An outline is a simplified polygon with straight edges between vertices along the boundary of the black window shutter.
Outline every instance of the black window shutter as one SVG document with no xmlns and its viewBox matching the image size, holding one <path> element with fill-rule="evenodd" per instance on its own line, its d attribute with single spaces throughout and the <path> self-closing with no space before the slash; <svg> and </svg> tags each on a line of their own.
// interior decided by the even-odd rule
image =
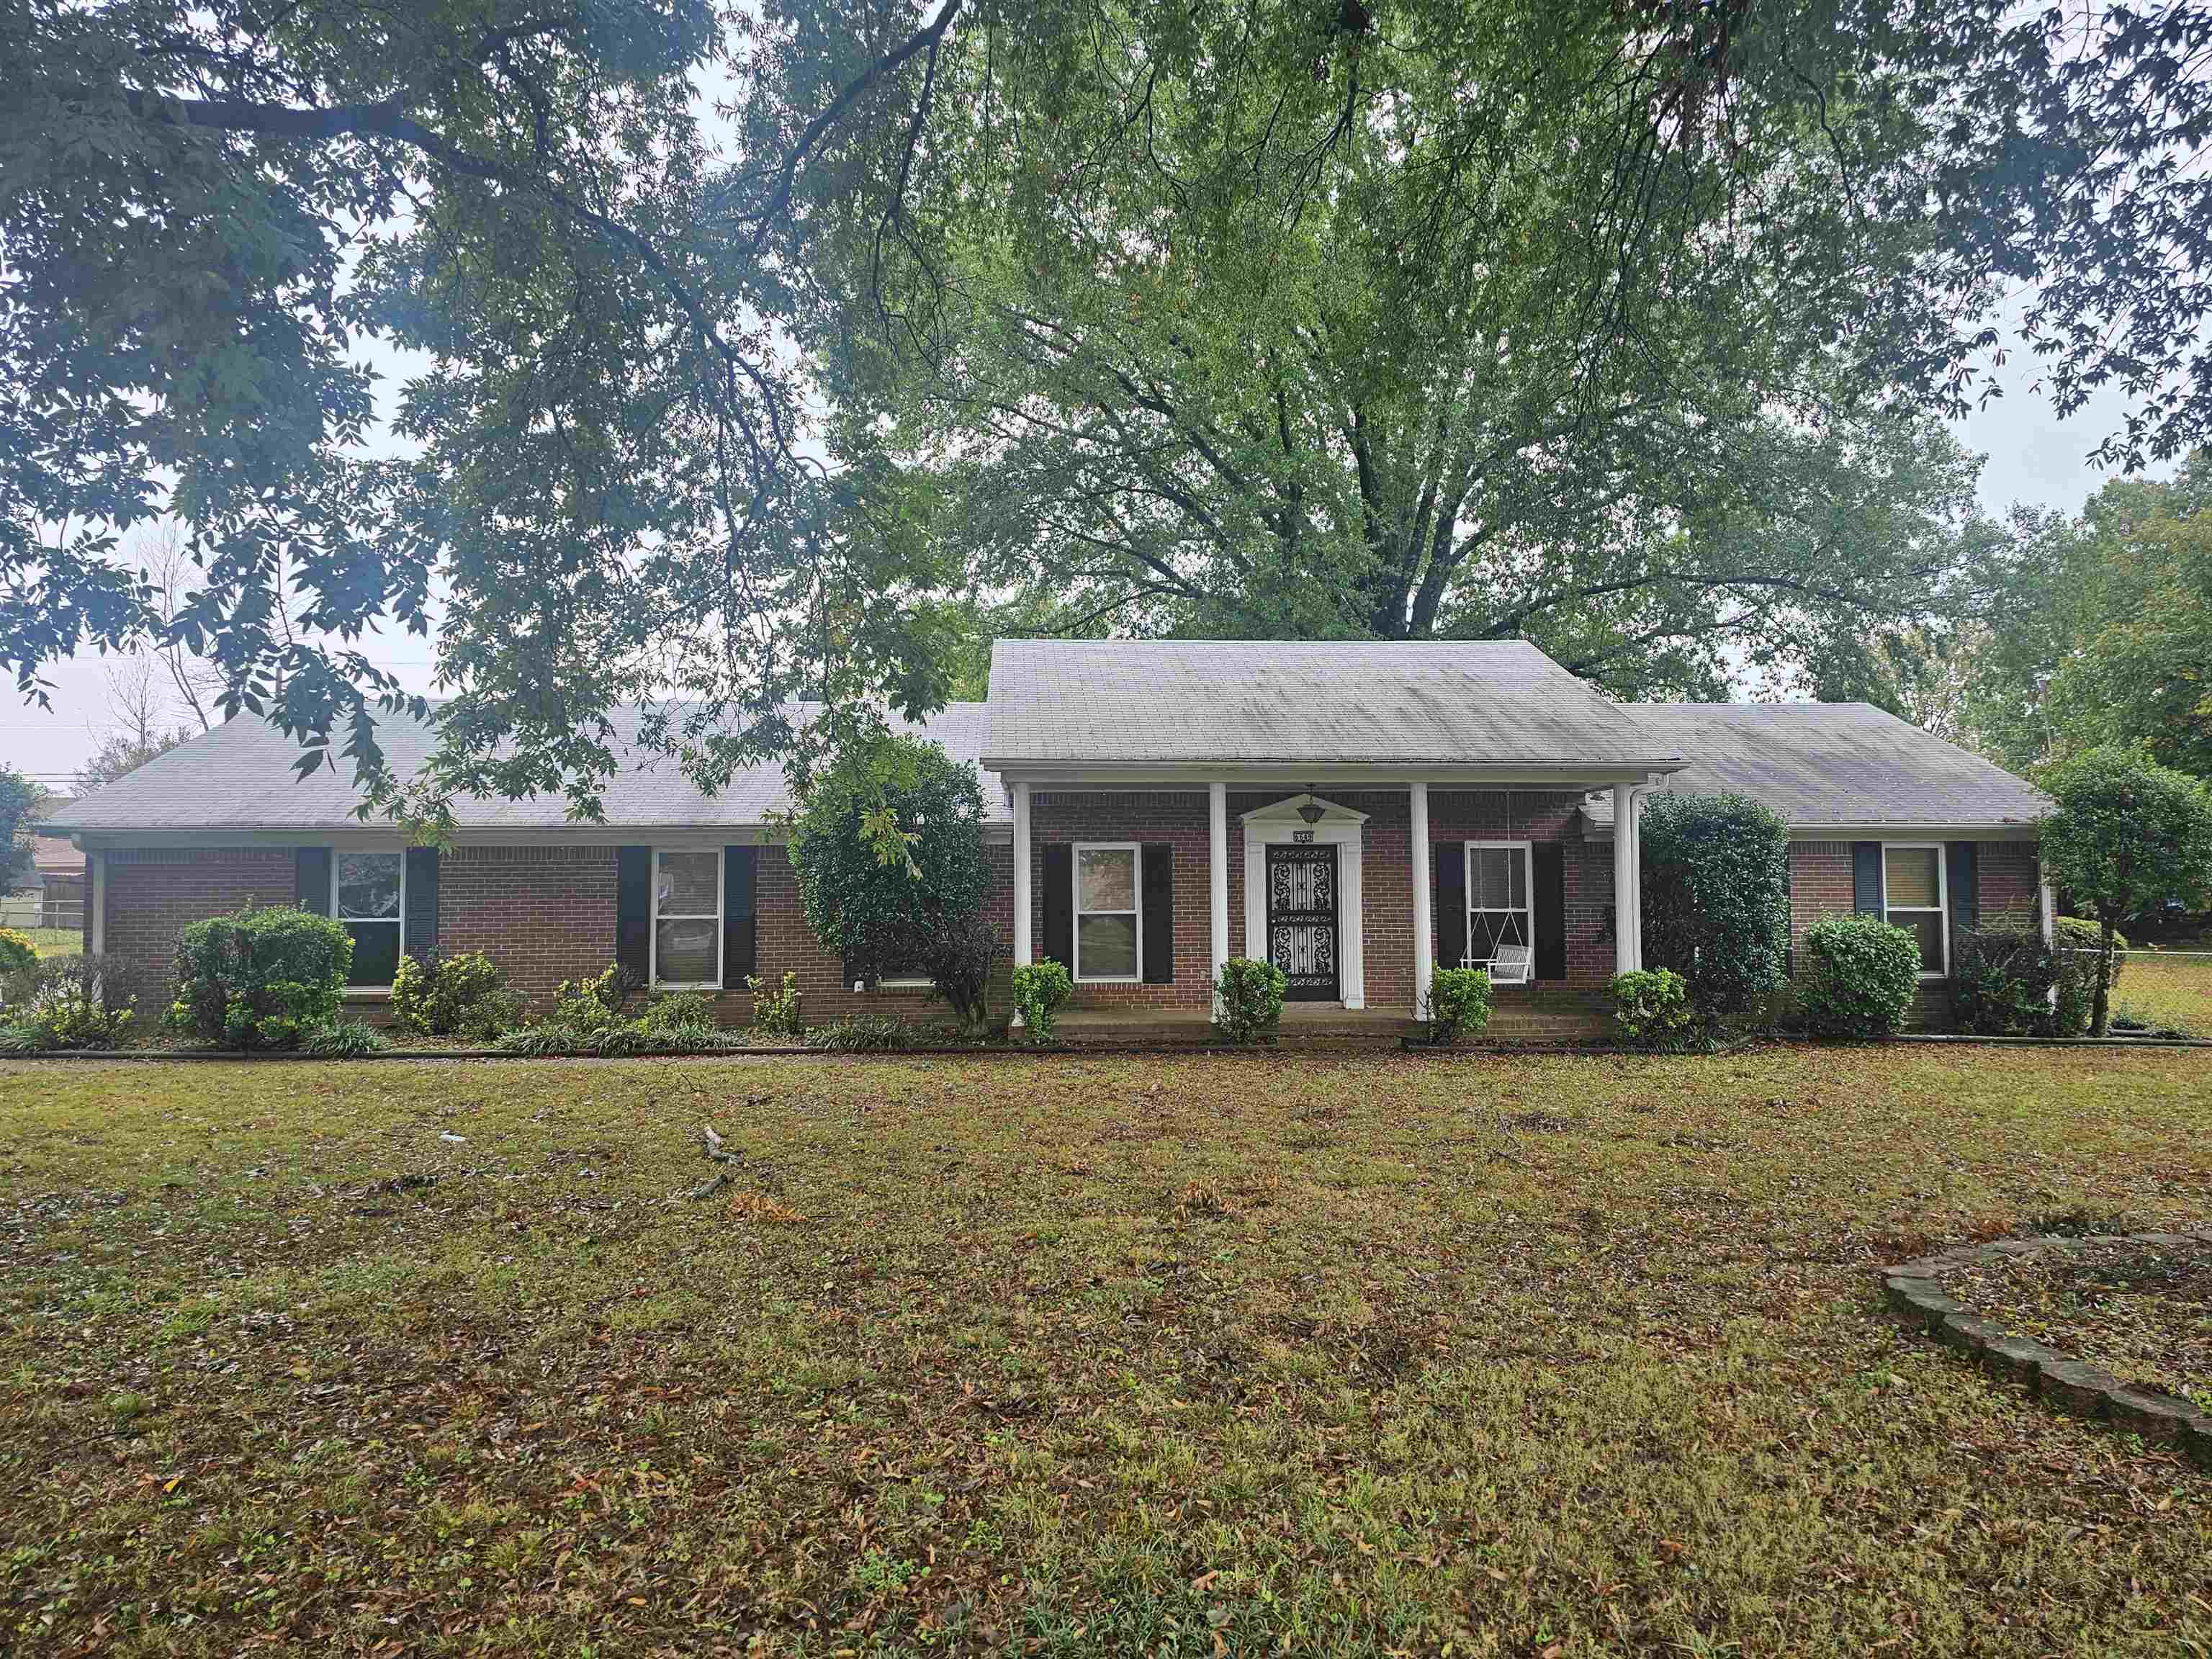
<svg viewBox="0 0 2212 1659">
<path fill-rule="evenodd" d="M 1534 951 L 1533 961 L 1534 978 L 1554 981 L 1566 978 L 1564 870 L 1564 848 L 1559 843 L 1535 843 L 1532 848 Z"/>
<path fill-rule="evenodd" d="M 1437 936 L 1436 966 L 1448 969 L 1459 969 L 1467 950 L 1466 880 L 1465 842 L 1457 841 L 1434 842 L 1431 850 L 1434 861 L 1434 907 Z"/>
<path fill-rule="evenodd" d="M 1142 981 L 1150 984 L 1173 983 L 1174 927 L 1173 902 L 1173 847 L 1170 844 L 1146 843 L 1141 848 L 1141 892 L 1143 950 Z"/>
<path fill-rule="evenodd" d="M 1042 957 L 1057 961 L 1073 973 L 1073 850 L 1070 843 L 1046 844 L 1042 849 Z"/>
<path fill-rule="evenodd" d="M 644 983 L 649 978 L 651 965 L 651 936 L 653 851 L 649 847 L 623 847 L 617 848 L 617 906 L 614 962 Z"/>
<path fill-rule="evenodd" d="M 1945 847 L 1947 890 L 1952 928 L 1972 930 L 1978 926 L 1978 848 L 1973 842 L 1950 842 Z"/>
<path fill-rule="evenodd" d="M 1860 842 L 1853 844 L 1854 908 L 1856 913 L 1880 915 L 1882 912 L 1882 844 L 1876 842 Z"/>
<path fill-rule="evenodd" d="M 751 846 L 732 845 L 725 847 L 723 974 L 724 988 L 740 988 L 746 978 L 757 973 L 757 872 L 758 848 Z"/>
<path fill-rule="evenodd" d="M 406 851 L 405 878 L 406 896 L 404 932 L 407 954 L 424 961 L 438 951 L 440 854 L 436 848 L 410 848 Z"/>
<path fill-rule="evenodd" d="M 332 850 L 326 847 L 301 847 L 295 850 L 295 902 L 301 909 L 327 916 L 332 914 Z"/>
</svg>

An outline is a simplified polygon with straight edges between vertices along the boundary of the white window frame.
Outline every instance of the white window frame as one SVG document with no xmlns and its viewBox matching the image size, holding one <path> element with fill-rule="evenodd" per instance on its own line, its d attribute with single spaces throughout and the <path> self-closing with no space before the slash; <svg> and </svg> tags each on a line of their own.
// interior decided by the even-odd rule
<svg viewBox="0 0 2212 1659">
<path fill-rule="evenodd" d="M 1144 948 L 1143 856 L 1141 842 L 1077 842 L 1071 855 L 1071 954 L 1074 958 L 1072 975 L 1076 982 L 1103 984 L 1133 984 L 1143 982 Z M 1125 975 L 1085 975 L 1080 962 L 1081 921 L 1085 915 L 1134 915 L 1134 972 Z M 1133 907 L 1131 910 L 1085 910 L 1081 904 L 1080 879 L 1083 855 L 1086 851 L 1127 851 L 1131 854 L 1133 869 Z"/>
<path fill-rule="evenodd" d="M 1923 965 L 1917 977 L 1923 980 L 1948 979 L 1949 944 L 1949 903 L 1948 888 L 1948 848 L 1943 842 L 1883 842 L 1881 847 L 1881 886 L 1882 921 L 1890 924 L 1892 908 L 1887 890 L 1887 852 L 1893 848 L 1902 850 L 1933 850 L 1937 874 L 1939 929 L 1942 957 L 1942 968 L 1932 971 Z M 1906 915 L 1928 915 L 1928 906 L 1901 907 Z"/>
<path fill-rule="evenodd" d="M 407 857 L 404 849 L 336 847 L 330 848 L 331 873 L 330 915 L 341 924 L 395 925 L 398 931 L 398 948 L 394 964 L 405 956 L 405 934 L 407 908 Z M 396 856 L 399 865 L 398 909 L 397 918 L 349 917 L 341 914 L 339 904 L 340 880 L 343 860 L 347 856 Z M 348 993 L 361 994 L 391 990 L 390 982 L 380 985 L 349 983 L 344 988 Z"/>
<path fill-rule="evenodd" d="M 1477 963 L 1471 952 L 1474 938 L 1474 917 L 1478 914 L 1491 915 L 1518 914 L 1523 917 L 1525 938 L 1520 943 L 1529 951 L 1533 974 L 1534 890 L 1533 878 L 1533 842 L 1526 839 L 1468 841 L 1463 846 L 1463 963 Z M 1518 852 L 1522 866 L 1524 903 L 1517 911 L 1473 905 L 1476 885 L 1473 875 L 1474 853 L 1482 849 Z"/>
<path fill-rule="evenodd" d="M 724 960 L 726 931 L 726 855 L 720 849 L 696 848 L 654 848 L 650 873 L 649 938 L 649 976 L 653 989 L 677 991 L 720 991 L 726 967 Z M 710 981 L 678 982 L 662 981 L 658 969 L 658 928 L 660 919 L 659 872 L 661 858 L 667 854 L 696 856 L 711 854 L 714 861 L 716 891 L 714 911 L 711 918 L 714 925 L 715 974 Z M 703 913 L 672 913 L 665 919 L 684 921 L 709 920 Z"/>
</svg>

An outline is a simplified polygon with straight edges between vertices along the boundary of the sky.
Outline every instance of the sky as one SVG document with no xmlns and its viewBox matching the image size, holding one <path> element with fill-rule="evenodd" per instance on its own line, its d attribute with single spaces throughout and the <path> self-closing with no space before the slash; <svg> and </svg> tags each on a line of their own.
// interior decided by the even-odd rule
<svg viewBox="0 0 2212 1659">
<path fill-rule="evenodd" d="M 2120 423 L 2126 400 L 2116 386 L 2104 387 L 2083 409 L 2062 422 L 2052 415 L 2047 398 L 2033 386 L 2033 361 L 2015 349 L 1997 380 L 2007 391 L 1954 426 L 1963 445 L 1986 457 L 1978 492 L 1984 508 L 2000 515 L 2018 502 L 2045 508 L 2078 509 L 2111 475 L 2091 465 L 2088 453 Z M 12 702 L 0 706 L 0 762 L 33 776 L 52 790 L 67 790 L 70 776 L 118 723 L 109 708 L 109 660 L 88 654 L 50 668 L 52 710 Z M 430 641 L 397 632 L 368 643 L 370 656 L 398 674 L 410 690 L 428 691 L 434 666 Z M 399 363 L 369 348 L 389 392 Z M 370 445 L 376 453 L 395 453 L 388 439 Z"/>
</svg>

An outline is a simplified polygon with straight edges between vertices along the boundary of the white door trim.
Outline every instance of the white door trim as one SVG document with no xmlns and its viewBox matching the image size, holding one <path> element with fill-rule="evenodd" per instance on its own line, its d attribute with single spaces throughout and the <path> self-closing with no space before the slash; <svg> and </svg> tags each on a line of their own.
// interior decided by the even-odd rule
<svg viewBox="0 0 2212 1659">
<path fill-rule="evenodd" d="M 1243 814 L 1244 840 L 1245 956 L 1255 960 L 1266 959 L 1265 848 L 1271 844 L 1296 844 L 1310 828 L 1313 843 L 1338 847 L 1340 983 L 1343 1007 L 1364 1009 L 1364 892 L 1362 872 L 1364 815 L 1322 801 L 1327 811 L 1319 823 L 1309 827 L 1297 816 L 1297 807 L 1307 799 L 1301 793 L 1284 802 Z"/>
</svg>

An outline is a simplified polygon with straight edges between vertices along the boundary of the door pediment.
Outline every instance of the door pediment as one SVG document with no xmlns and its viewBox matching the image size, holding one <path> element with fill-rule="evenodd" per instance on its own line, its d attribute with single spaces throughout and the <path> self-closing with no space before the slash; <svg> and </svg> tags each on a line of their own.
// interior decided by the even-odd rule
<svg viewBox="0 0 2212 1659">
<path fill-rule="evenodd" d="M 1317 796 L 1301 792 L 1241 814 L 1241 821 L 1247 823 L 1303 823 L 1299 810 L 1310 802 L 1323 808 L 1322 824 L 1364 824 L 1369 815 Z"/>
</svg>

